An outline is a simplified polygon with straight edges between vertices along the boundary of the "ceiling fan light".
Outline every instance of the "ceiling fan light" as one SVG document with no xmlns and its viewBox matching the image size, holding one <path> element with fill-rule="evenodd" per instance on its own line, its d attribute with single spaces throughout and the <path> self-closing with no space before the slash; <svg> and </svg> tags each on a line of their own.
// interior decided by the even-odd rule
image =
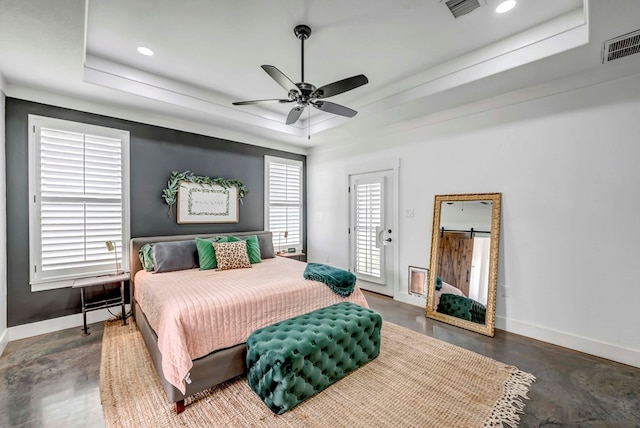
<svg viewBox="0 0 640 428">
<path fill-rule="evenodd" d="M 137 47 L 137 51 L 141 54 L 146 56 L 150 56 L 154 55 L 154 54 L 153 50 L 147 47 L 142 46 L 138 46 L 140 47 Z"/>
<path fill-rule="evenodd" d="M 507 1 L 503 1 L 496 7 L 495 11 L 500 14 L 505 13 L 511 10 L 515 7 L 516 3 L 516 0 L 505 0 Z"/>
<path fill-rule="evenodd" d="M 326 98 L 346 92 L 368 83 L 368 79 L 363 74 L 340 80 L 317 88 L 312 84 L 304 82 L 304 41 L 311 35 L 311 28 L 305 25 L 299 25 L 294 28 L 294 34 L 301 40 L 302 56 L 301 64 L 302 72 L 302 82 L 295 83 L 273 65 L 262 65 L 261 68 L 277 83 L 287 91 L 287 99 L 279 99 L 243 101 L 237 101 L 231 104 L 236 105 L 244 105 L 275 102 L 284 103 L 295 103 L 288 114 L 285 123 L 290 126 L 299 119 L 304 109 L 310 105 L 322 111 L 346 117 L 353 117 L 358 113 L 354 110 L 335 103 L 321 101 L 317 98 Z"/>
</svg>

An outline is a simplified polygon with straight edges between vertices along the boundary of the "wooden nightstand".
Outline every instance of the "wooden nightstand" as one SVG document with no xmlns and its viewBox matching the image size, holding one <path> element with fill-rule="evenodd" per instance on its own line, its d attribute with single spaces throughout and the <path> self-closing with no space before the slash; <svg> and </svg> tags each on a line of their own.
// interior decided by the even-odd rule
<svg viewBox="0 0 640 428">
<path fill-rule="evenodd" d="M 125 295 L 124 290 L 125 282 L 130 280 L 130 274 L 126 272 L 121 274 L 100 276 L 100 277 L 83 278 L 74 280 L 72 288 L 79 288 L 81 293 L 81 299 L 83 319 L 83 335 L 89 335 L 86 316 L 87 312 L 117 306 L 121 306 L 122 313 L 123 325 L 126 325 Z M 90 302 L 87 302 L 85 298 L 85 289 L 89 287 L 118 283 L 120 283 L 120 297 L 107 298 Z"/>
<path fill-rule="evenodd" d="M 288 258 L 303 262 L 306 262 L 306 254 L 302 252 L 289 253 L 287 252 L 283 252 L 281 253 L 276 253 L 277 256 L 282 257 Z"/>
</svg>

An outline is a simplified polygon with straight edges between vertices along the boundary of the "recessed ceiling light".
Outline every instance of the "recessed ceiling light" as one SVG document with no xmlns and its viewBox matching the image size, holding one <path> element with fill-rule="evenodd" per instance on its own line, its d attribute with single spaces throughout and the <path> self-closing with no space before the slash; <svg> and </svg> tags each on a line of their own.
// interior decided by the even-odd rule
<svg viewBox="0 0 640 428">
<path fill-rule="evenodd" d="M 516 0 L 508 0 L 501 2 L 495 9 L 497 13 L 505 13 L 509 11 L 514 8 L 516 4 Z"/>
<path fill-rule="evenodd" d="M 137 51 L 141 54 L 148 56 L 150 56 L 154 55 L 154 53 L 152 49 L 145 47 L 141 46 L 137 48 Z"/>
</svg>

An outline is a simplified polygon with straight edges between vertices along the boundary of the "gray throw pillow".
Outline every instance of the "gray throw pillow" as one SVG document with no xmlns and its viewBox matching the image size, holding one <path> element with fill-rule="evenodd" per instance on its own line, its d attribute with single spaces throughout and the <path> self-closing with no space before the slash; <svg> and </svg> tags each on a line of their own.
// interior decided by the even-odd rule
<svg viewBox="0 0 640 428">
<path fill-rule="evenodd" d="M 275 253 L 272 241 L 272 234 L 258 234 L 257 236 L 260 249 L 261 259 L 273 258 L 275 257 Z"/>
<path fill-rule="evenodd" d="M 153 247 L 153 258 L 154 270 L 156 273 L 167 272 L 190 269 L 198 267 L 198 255 L 195 240 L 188 240 L 186 241 L 158 242 Z"/>
</svg>

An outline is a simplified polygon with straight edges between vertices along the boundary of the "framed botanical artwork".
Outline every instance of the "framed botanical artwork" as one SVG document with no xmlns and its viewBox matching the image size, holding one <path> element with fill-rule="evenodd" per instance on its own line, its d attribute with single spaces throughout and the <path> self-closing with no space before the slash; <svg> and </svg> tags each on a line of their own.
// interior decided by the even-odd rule
<svg viewBox="0 0 640 428">
<path fill-rule="evenodd" d="M 184 180 L 179 183 L 177 203 L 177 223 L 181 224 L 190 223 L 237 223 L 239 220 L 238 201 L 238 191 L 236 187 L 225 187 L 218 185 L 191 183 Z"/>
<path fill-rule="evenodd" d="M 428 269 L 414 266 L 409 266 L 408 281 L 408 290 L 409 294 L 419 296 L 426 296 L 426 286 L 428 278 Z"/>
</svg>

